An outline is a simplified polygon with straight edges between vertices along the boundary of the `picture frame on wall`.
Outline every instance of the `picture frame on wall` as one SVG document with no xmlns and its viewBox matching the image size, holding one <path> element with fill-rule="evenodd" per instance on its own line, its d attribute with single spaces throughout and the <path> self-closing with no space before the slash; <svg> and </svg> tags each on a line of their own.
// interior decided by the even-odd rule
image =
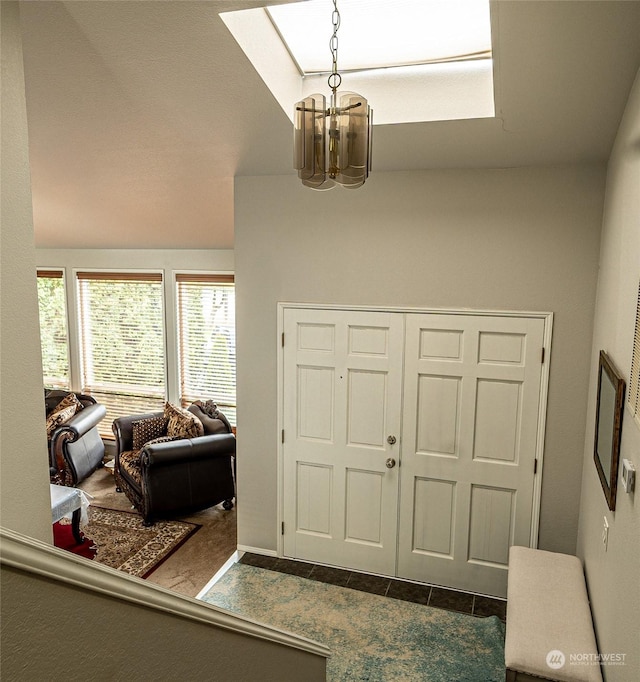
<svg viewBox="0 0 640 682">
<path fill-rule="evenodd" d="M 606 352 L 602 349 L 599 354 L 594 451 L 594 460 L 608 507 L 611 511 L 615 511 L 623 408 L 624 402 L 625 382 L 619 372 Z"/>
</svg>

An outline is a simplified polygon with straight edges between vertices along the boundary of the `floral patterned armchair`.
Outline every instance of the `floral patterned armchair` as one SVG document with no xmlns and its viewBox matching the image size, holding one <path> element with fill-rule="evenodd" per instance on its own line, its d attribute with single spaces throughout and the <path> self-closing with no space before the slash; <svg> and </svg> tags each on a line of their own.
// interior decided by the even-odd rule
<svg viewBox="0 0 640 682">
<path fill-rule="evenodd" d="M 201 414 L 197 405 L 185 410 L 167 403 L 163 411 L 124 417 L 113 420 L 113 430 L 116 440 L 116 454 L 114 468 L 116 488 L 125 494 L 143 516 L 145 525 L 151 525 L 155 519 L 198 511 L 222 503 L 225 509 L 232 509 L 235 495 L 233 464 L 235 453 L 235 438 L 226 419 Z"/>
</svg>

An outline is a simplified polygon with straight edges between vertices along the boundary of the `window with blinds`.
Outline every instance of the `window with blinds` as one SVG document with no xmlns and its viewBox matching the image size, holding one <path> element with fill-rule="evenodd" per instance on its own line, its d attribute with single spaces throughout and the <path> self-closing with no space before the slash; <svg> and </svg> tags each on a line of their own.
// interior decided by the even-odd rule
<svg viewBox="0 0 640 682">
<path fill-rule="evenodd" d="M 230 275 L 208 275 L 178 274 L 176 278 L 178 329 L 178 349 L 180 380 L 180 398 L 182 406 L 186 406 L 195 400 L 214 400 L 232 424 L 236 425 L 236 355 L 235 332 L 235 296 L 234 277 Z"/>
<path fill-rule="evenodd" d="M 100 434 L 112 438 L 111 423 L 115 417 L 162 410 L 165 399 L 165 341 L 162 274 L 148 273 L 77 272 L 82 391 L 91 395 L 107 408 L 107 415 L 100 425 Z"/>
<path fill-rule="evenodd" d="M 640 282 L 639 284 L 633 347 L 630 382 L 628 394 L 628 404 L 639 426 L 640 426 Z"/>
<path fill-rule="evenodd" d="M 59 270 L 37 270 L 37 284 L 43 372 L 43 387 L 69 390 L 70 384 L 69 353 L 68 334 L 65 291 L 63 271 Z"/>
</svg>

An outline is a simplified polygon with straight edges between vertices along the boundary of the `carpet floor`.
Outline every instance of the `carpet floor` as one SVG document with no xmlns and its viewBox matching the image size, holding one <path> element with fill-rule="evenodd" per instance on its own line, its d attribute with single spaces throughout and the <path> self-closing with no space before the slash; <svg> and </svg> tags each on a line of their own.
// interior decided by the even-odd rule
<svg viewBox="0 0 640 682">
<path fill-rule="evenodd" d="M 196 524 L 174 520 L 158 520 L 152 526 L 146 527 L 140 515 L 132 512 L 107 509 L 91 505 L 89 509 L 89 521 L 83 532 L 93 543 L 98 548 L 94 560 L 105 565 L 141 578 L 147 577 L 175 552 L 191 536 L 201 527 Z"/>
<path fill-rule="evenodd" d="M 201 598 L 207 602 L 257 621 L 304 636 L 327 645 L 333 653 L 327 664 L 327 680 L 334 682 L 419 682 L 502 682 L 504 678 L 504 623 L 496 616 L 481 618 L 407 602 L 241 564 L 236 564 Z"/>
<path fill-rule="evenodd" d="M 202 526 L 148 576 L 148 581 L 174 591 L 185 596 L 195 597 L 236 550 L 237 544 L 235 508 L 227 512 L 220 505 L 186 516 L 182 516 L 176 519 Z M 90 504 L 99 507 L 131 512 L 131 504 L 123 493 L 116 493 L 113 475 L 104 467 L 95 472 L 78 486 L 93 497 Z"/>
</svg>

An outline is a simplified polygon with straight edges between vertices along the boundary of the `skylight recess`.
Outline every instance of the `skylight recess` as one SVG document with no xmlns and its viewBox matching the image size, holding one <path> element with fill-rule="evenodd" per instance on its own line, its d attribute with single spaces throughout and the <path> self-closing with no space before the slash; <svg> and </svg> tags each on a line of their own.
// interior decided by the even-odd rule
<svg viewBox="0 0 640 682">
<path fill-rule="evenodd" d="M 491 14 L 498 11 L 486 0 L 337 0 L 341 19 L 338 35 L 338 70 L 342 77 L 341 91 L 363 92 L 375 112 L 374 126 L 404 123 L 474 119 L 494 117 L 496 108 L 493 75 L 498 66 L 492 53 Z M 294 103 L 313 93 L 330 93 L 327 78 L 332 66 L 329 44 L 332 33 L 333 0 L 307 0 L 281 5 L 223 12 L 220 16 L 288 117 L 293 122 Z"/>
<path fill-rule="evenodd" d="M 489 0 L 340 0 L 338 7 L 340 14 L 338 69 L 343 72 L 456 61 L 491 58 L 491 30 Z M 329 42 L 333 4 L 330 0 L 309 0 L 304 2 L 268 7 L 267 11 L 303 76 L 329 72 L 331 68 Z"/>
</svg>

